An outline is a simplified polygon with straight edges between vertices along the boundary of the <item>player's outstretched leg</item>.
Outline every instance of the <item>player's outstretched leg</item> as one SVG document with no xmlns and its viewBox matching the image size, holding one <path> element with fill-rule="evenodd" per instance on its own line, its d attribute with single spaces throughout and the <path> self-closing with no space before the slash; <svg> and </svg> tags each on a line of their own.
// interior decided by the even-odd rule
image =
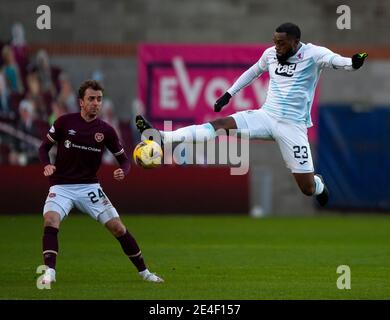
<svg viewBox="0 0 390 320">
<path fill-rule="evenodd" d="M 225 118 L 221 118 L 213 121 L 198 125 L 192 125 L 180 128 L 176 130 L 172 131 L 158 131 L 161 137 L 163 143 L 178 143 L 183 142 L 192 143 L 202 142 L 216 138 L 217 134 L 216 130 L 224 129 L 226 132 L 231 129 L 237 129 L 237 126 L 233 117 L 227 117 Z M 146 130 L 150 129 L 154 129 L 152 125 L 141 115 L 136 115 L 136 127 L 142 135 Z M 150 135 L 153 132 L 148 132 L 146 135 Z"/>
<path fill-rule="evenodd" d="M 316 192 L 317 190 L 317 184 L 320 188 L 321 183 L 323 186 L 322 192 L 316 194 L 316 199 L 320 206 L 325 206 L 327 203 L 329 199 L 329 192 L 327 187 L 324 181 L 322 176 L 318 174 L 317 173 L 314 177 L 316 184 Z M 321 181 L 318 181 L 319 180 Z"/>
<path fill-rule="evenodd" d="M 153 273 L 149 271 L 145 264 L 141 251 L 135 239 L 128 231 L 119 218 L 114 218 L 109 220 L 105 225 L 109 230 L 116 238 L 120 244 L 124 252 L 128 257 L 137 269 L 140 276 L 143 280 L 150 282 L 161 283 L 165 281 L 162 278 Z"/>
</svg>

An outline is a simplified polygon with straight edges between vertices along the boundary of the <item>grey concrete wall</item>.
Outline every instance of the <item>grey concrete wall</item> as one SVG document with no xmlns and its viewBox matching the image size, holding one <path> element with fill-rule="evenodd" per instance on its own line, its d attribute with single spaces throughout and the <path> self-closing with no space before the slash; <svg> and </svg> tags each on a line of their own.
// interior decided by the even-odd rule
<svg viewBox="0 0 390 320">
<path fill-rule="evenodd" d="M 82 1 L 70 0 L 51 0 L 45 3 L 50 6 L 52 15 L 52 30 L 38 31 L 35 24 L 37 18 L 36 9 L 43 2 L 35 0 L 23 0 L 9 1 L 1 0 L 0 5 L 0 41 L 9 38 L 12 22 L 19 21 L 25 25 L 27 42 L 97 42 L 110 43 L 150 41 L 167 42 L 239 42 L 271 43 L 271 36 L 276 25 L 284 21 L 294 21 L 300 25 L 303 33 L 303 41 L 327 45 L 357 45 L 363 48 L 372 45 L 390 45 L 390 37 L 386 36 L 390 26 L 390 1 L 382 0 L 366 1 L 360 0 L 350 1 L 322 0 L 324 1 L 304 0 L 291 1 L 287 0 L 164 0 L 86 0 Z M 321 82 L 320 101 L 324 103 L 347 102 L 370 104 L 389 104 L 390 99 L 388 94 L 390 63 L 377 61 L 367 63 L 363 70 L 352 74 L 328 69 L 323 74 Z M 126 117 L 136 91 L 136 58 L 122 59 L 115 59 L 53 56 L 53 61 L 70 73 L 76 84 L 97 69 L 101 69 L 106 76 L 107 93 L 114 97 L 119 117 Z M 338 30 L 336 26 L 336 8 L 341 4 L 348 4 L 352 12 L 352 30 Z"/>
<path fill-rule="evenodd" d="M 320 83 L 320 103 L 352 103 L 366 105 L 381 105 L 390 106 L 390 61 L 372 60 L 368 59 L 363 68 L 357 71 L 348 72 L 337 70 L 326 70 L 322 73 Z"/>
<path fill-rule="evenodd" d="M 361 0 L 324 0 L 320 1 L 310 0 L 152 0 L 51 0 L 44 2 L 51 7 L 52 17 L 52 30 L 40 31 L 36 29 L 36 8 L 43 2 L 36 0 L 17 0 L 11 1 L 1 0 L 0 5 L 0 29 L 3 37 L 9 33 L 12 22 L 19 21 L 26 25 L 28 41 L 35 42 L 129 42 L 151 41 L 174 42 L 262 42 L 270 40 L 275 27 L 282 22 L 293 21 L 302 27 L 304 41 L 328 44 L 367 44 L 382 45 L 390 43 L 390 38 L 386 35 L 390 27 L 390 2 L 386 0 L 365 1 Z M 352 29 L 340 31 L 336 27 L 336 8 L 342 4 L 350 5 L 352 13 Z"/>
</svg>

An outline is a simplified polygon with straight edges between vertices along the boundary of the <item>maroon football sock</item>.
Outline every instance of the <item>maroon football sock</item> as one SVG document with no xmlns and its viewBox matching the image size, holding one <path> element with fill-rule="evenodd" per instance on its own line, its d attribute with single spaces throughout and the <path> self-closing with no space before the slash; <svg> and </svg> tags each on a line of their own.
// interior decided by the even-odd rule
<svg viewBox="0 0 390 320">
<path fill-rule="evenodd" d="M 59 230 L 58 229 L 53 227 L 47 226 L 48 227 L 44 227 L 44 232 L 42 241 L 43 249 L 43 254 L 44 264 L 50 268 L 56 269 L 55 268 L 56 263 L 56 259 L 58 252 L 58 240 L 57 235 Z"/>
<path fill-rule="evenodd" d="M 127 229 L 125 234 L 117 238 L 121 245 L 124 252 L 129 258 L 135 266 L 139 272 L 145 270 L 146 268 L 144 260 L 142 256 L 141 251 L 136 241 L 130 233 L 129 233 Z"/>
</svg>

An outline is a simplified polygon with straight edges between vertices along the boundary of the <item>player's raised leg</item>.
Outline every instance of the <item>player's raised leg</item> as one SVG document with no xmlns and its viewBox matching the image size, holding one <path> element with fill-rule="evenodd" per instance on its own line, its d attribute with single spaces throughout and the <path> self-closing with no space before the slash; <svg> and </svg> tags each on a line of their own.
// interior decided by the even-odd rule
<svg viewBox="0 0 390 320">
<path fill-rule="evenodd" d="M 328 202 L 329 194 L 328 190 L 325 185 L 322 177 L 314 174 L 314 168 L 310 146 L 307 134 L 307 128 L 302 124 L 298 124 L 287 122 L 276 122 L 272 130 L 281 151 L 284 161 L 293 174 L 296 181 L 302 193 L 308 196 L 315 196 L 320 205 L 323 206 Z"/>
<path fill-rule="evenodd" d="M 163 143 L 192 142 L 201 142 L 213 139 L 217 136 L 216 131 L 222 129 L 226 131 L 233 129 L 237 129 L 236 123 L 233 117 L 222 118 L 209 122 L 199 125 L 194 125 L 183 127 L 173 131 L 161 131 L 155 130 L 151 124 L 142 116 L 138 115 L 136 118 L 136 126 L 140 133 L 146 136 L 154 136 L 153 131 L 157 131 L 157 134 L 161 136 Z"/>
<path fill-rule="evenodd" d="M 316 199 L 321 206 L 325 206 L 329 199 L 329 192 L 325 184 L 321 175 L 315 174 L 313 172 L 309 173 L 293 173 L 295 179 L 302 193 L 308 196 L 316 196 Z"/>
<path fill-rule="evenodd" d="M 42 279 L 42 284 L 46 284 L 51 283 L 56 281 L 56 274 L 55 270 L 56 266 L 56 260 L 58 253 L 58 236 L 59 228 L 61 217 L 59 213 L 54 211 L 49 211 L 44 213 L 44 232 L 42 241 L 43 255 L 44 264 L 48 266 Z"/>
<path fill-rule="evenodd" d="M 322 176 L 318 174 L 315 174 L 314 176 L 316 188 L 315 193 L 316 198 L 318 202 L 321 206 L 325 206 L 327 203 L 329 199 L 329 192 L 327 187 Z M 323 184 L 323 188 L 322 186 Z"/>
<path fill-rule="evenodd" d="M 125 226 L 122 222 L 119 217 L 116 217 L 111 219 L 105 223 L 106 228 L 114 235 L 119 242 L 125 254 L 126 254 L 137 269 L 141 278 L 146 281 L 160 283 L 165 281 L 162 278 L 149 271 L 145 264 L 141 251 L 135 239 L 129 232 Z"/>
</svg>

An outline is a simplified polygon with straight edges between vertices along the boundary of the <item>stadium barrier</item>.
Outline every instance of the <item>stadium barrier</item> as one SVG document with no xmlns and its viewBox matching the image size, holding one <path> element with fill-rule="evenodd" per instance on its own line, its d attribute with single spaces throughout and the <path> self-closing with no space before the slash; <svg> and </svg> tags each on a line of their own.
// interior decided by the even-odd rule
<svg viewBox="0 0 390 320">
<path fill-rule="evenodd" d="M 249 175 L 230 175 L 230 167 L 210 167 L 188 166 L 180 167 L 176 166 L 159 168 L 151 170 L 145 170 L 137 167 L 133 167 L 124 181 L 120 182 L 113 179 L 112 175 L 116 167 L 104 166 L 99 170 L 99 178 L 104 191 L 120 214 L 248 214 L 249 208 Z M 42 165 L 30 165 L 25 167 L 13 166 L 0 166 L 0 174 L 1 180 L 0 187 L 1 201 L 0 214 L 40 214 L 47 195 L 49 186 L 47 178 L 43 176 Z"/>
<path fill-rule="evenodd" d="M 320 108 L 317 162 L 317 171 L 322 174 L 331 192 L 330 200 L 328 205 L 328 209 L 355 210 L 390 210 L 390 186 L 388 182 L 390 178 L 390 131 L 388 130 L 390 121 L 390 108 L 359 105 L 324 105 Z"/>
</svg>

